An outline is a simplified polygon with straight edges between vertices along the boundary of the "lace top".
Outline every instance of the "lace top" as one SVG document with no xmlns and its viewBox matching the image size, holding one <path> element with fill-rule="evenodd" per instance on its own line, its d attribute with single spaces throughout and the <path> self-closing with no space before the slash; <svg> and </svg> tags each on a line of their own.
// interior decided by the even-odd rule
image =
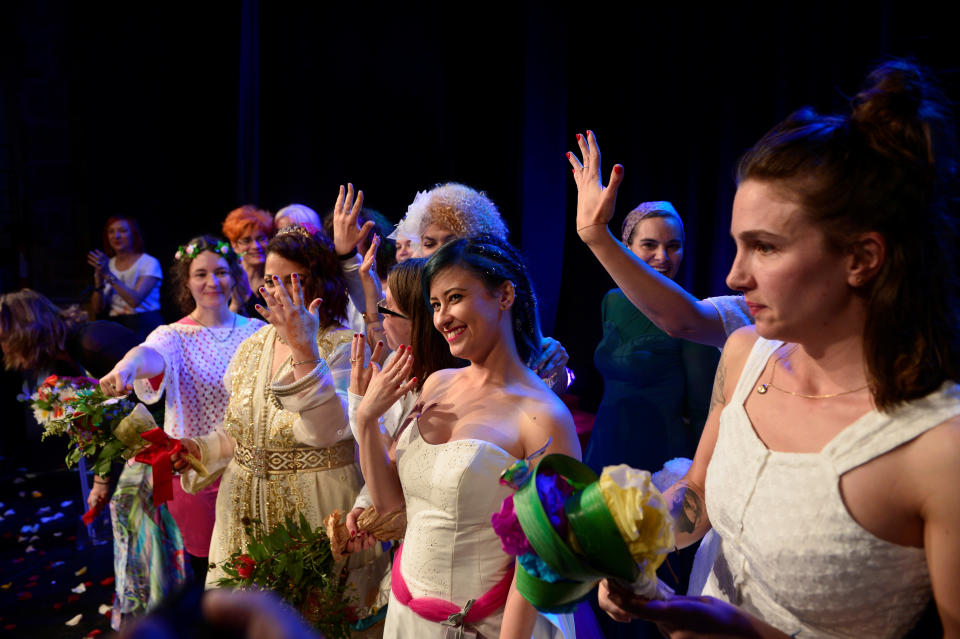
<svg viewBox="0 0 960 639">
<path fill-rule="evenodd" d="M 782 343 L 757 339 L 731 401 L 721 415 L 719 435 L 706 476 L 706 502 L 709 519 L 723 541 L 703 593 L 730 601 L 794 637 L 899 638 L 916 623 L 930 597 L 931 591 L 924 550 L 890 543 L 865 530 L 848 514 L 838 486 L 841 475 L 895 448 L 960 413 L 960 386 L 947 382 L 939 390 L 889 413 L 871 411 L 838 433 L 819 453 L 772 452 L 758 439 L 743 406 L 771 354 Z"/>
<path fill-rule="evenodd" d="M 171 437 L 179 438 L 205 435 L 213 430 L 222 422 L 229 397 L 229 392 L 223 381 L 224 372 L 240 344 L 266 324 L 262 321 L 237 316 L 235 326 L 210 328 L 182 320 L 176 323 L 157 327 L 143 344 L 158 352 L 164 361 L 164 372 L 160 386 L 155 389 L 147 378 L 134 381 L 134 388 L 140 400 L 149 404 L 157 402 L 166 389 L 164 429 Z"/>
</svg>

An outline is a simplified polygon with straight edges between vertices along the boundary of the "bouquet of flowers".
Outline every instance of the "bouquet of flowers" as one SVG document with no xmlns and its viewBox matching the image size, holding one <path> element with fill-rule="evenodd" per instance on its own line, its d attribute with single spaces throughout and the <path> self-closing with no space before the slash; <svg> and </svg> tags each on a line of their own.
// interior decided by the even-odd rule
<svg viewBox="0 0 960 639">
<path fill-rule="evenodd" d="M 93 460 L 93 472 L 102 475 L 108 474 L 112 461 L 123 455 L 126 447 L 114 434 L 115 427 L 134 409 L 134 403 L 126 398 L 109 399 L 100 389 L 98 381 L 88 377 L 61 377 L 51 374 L 28 399 L 36 419 L 44 428 L 42 438 L 52 435 L 66 436 L 69 441 L 69 451 L 65 460 L 68 467 L 72 467 L 82 456 Z"/>
<path fill-rule="evenodd" d="M 301 512 L 298 522 L 289 516 L 267 533 L 257 535 L 253 529 L 256 520 L 243 521 L 249 541 L 245 552 L 236 551 L 220 565 L 228 576 L 220 579 L 217 584 L 222 587 L 271 590 L 295 608 L 326 637 L 333 639 L 348 639 L 350 635 L 350 624 L 357 621 L 357 612 L 347 601 L 345 575 L 332 556 L 330 545 L 323 526 L 313 529 Z"/>
<path fill-rule="evenodd" d="M 518 591 L 537 608 L 544 611 L 566 612 L 587 595 L 601 578 L 613 578 L 629 584 L 635 592 L 650 599 L 665 599 L 673 595 L 672 591 L 656 578 L 656 571 L 674 544 L 672 523 L 665 500 L 652 482 L 648 472 L 635 470 L 625 465 L 606 467 L 599 479 L 591 469 L 580 462 L 564 455 L 547 455 L 532 472 L 526 460 L 522 460 L 504 472 L 500 482 L 516 488 L 517 492 L 504 500 L 500 511 L 492 516 L 491 521 L 505 552 L 518 557 L 516 580 Z"/>
</svg>

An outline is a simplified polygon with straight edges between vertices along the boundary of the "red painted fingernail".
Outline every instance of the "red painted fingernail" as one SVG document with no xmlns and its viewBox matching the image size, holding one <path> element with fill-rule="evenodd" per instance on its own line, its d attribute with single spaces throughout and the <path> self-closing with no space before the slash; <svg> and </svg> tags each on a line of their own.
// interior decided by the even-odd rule
<svg viewBox="0 0 960 639">
<path fill-rule="evenodd" d="M 411 352 L 412 350 L 412 346 L 407 345 L 406 348 L 407 352 Z"/>
<path fill-rule="evenodd" d="M 623 167 L 620 165 L 615 165 L 614 170 L 618 175 L 623 173 Z"/>
<path fill-rule="evenodd" d="M 296 273 L 295 273 L 291 276 L 295 279 L 299 279 L 299 275 Z"/>
<path fill-rule="evenodd" d="M 355 538 L 355 531 L 351 531 L 350 535 L 352 539 L 354 536 Z"/>
<path fill-rule="evenodd" d="M 259 290 L 260 293 L 265 293 L 266 291 L 264 287 L 260 287 Z"/>
<path fill-rule="evenodd" d="M 568 153 L 567 151 L 566 156 L 568 160 L 571 156 L 571 153 L 569 152 Z"/>
<path fill-rule="evenodd" d="M 415 384 L 417 380 L 417 377 L 413 377 L 411 381 Z"/>
<path fill-rule="evenodd" d="M 576 138 L 579 142 L 580 141 L 582 137 L 579 133 L 577 135 L 576 133 Z"/>
</svg>

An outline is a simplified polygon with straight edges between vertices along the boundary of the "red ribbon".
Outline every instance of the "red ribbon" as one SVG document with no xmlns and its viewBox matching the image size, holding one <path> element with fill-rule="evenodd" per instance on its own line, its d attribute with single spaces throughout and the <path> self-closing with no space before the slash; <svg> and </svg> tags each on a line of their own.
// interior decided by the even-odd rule
<svg viewBox="0 0 960 639">
<path fill-rule="evenodd" d="M 153 502 L 155 507 L 173 498 L 172 481 L 172 463 L 170 458 L 173 454 L 182 451 L 182 445 L 180 440 L 169 437 L 161 428 L 157 427 L 140 434 L 143 439 L 152 444 L 143 449 L 135 456 L 135 460 L 152 466 L 153 480 Z"/>
<path fill-rule="evenodd" d="M 82 516 L 82 520 L 85 525 L 89 526 L 99 514 L 107 503 L 107 500 L 101 500 L 94 506 L 87 511 Z"/>
</svg>

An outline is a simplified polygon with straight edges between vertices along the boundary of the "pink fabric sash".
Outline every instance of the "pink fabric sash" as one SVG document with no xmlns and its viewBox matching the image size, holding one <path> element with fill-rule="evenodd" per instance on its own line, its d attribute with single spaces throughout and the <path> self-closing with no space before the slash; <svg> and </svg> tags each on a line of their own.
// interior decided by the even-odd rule
<svg viewBox="0 0 960 639">
<path fill-rule="evenodd" d="M 418 615 L 427 620 L 439 623 L 447 621 L 451 616 L 461 612 L 461 608 L 449 601 L 434 597 L 413 597 L 401 573 L 401 556 L 403 544 L 401 544 L 395 555 L 391 578 L 391 586 L 394 596 L 398 602 L 408 607 Z M 474 623 L 491 615 L 504 606 L 512 583 L 515 567 L 514 561 L 504 578 L 476 600 L 463 619 L 463 623 Z"/>
</svg>

